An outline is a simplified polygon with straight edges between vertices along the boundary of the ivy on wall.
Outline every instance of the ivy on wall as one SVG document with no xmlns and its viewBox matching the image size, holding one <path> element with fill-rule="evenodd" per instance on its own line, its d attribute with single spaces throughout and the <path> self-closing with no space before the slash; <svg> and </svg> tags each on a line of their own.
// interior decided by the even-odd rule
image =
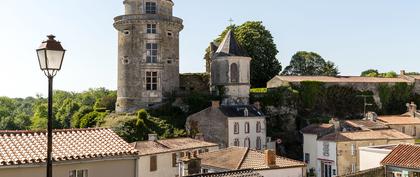
<svg viewBox="0 0 420 177">
<path fill-rule="evenodd" d="M 379 96 L 381 100 L 382 106 L 381 114 L 392 115 L 401 114 L 406 112 L 407 108 L 405 107 L 406 103 L 417 100 L 416 99 L 416 95 L 414 93 L 414 86 L 406 83 L 398 83 L 394 85 L 386 85 L 384 84 L 379 86 Z"/>
</svg>

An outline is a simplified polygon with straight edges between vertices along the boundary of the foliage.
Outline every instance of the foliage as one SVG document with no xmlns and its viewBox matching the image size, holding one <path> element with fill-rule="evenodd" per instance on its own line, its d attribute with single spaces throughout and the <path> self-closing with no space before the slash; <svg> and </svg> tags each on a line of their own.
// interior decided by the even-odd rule
<svg viewBox="0 0 420 177">
<path fill-rule="evenodd" d="M 214 42 L 220 44 L 226 34 L 229 30 L 233 29 L 237 40 L 239 44 L 243 47 L 251 58 L 251 83 L 252 87 L 265 87 L 267 82 L 275 76 L 279 74 L 282 68 L 280 63 L 276 57 L 278 51 L 274 42 L 273 37 L 271 34 L 260 21 L 249 21 L 239 26 L 228 26 Z M 207 48 L 206 52 L 205 57 L 208 63 L 210 60 L 210 48 Z"/>
<path fill-rule="evenodd" d="M 405 112 L 406 110 L 405 104 L 409 102 L 414 99 L 415 99 L 415 95 L 413 93 L 414 86 L 410 85 L 406 83 L 396 83 L 396 84 L 392 86 L 386 85 L 385 84 L 380 86 L 379 89 L 379 94 L 381 101 L 383 110 L 382 114 L 392 115 L 401 114 Z"/>
<path fill-rule="evenodd" d="M 299 51 L 293 56 L 289 66 L 286 67 L 282 73 L 283 75 L 287 75 L 310 76 L 337 76 L 339 73 L 337 66 L 332 62 L 331 61 L 327 61 L 318 54 L 313 52 Z"/>
<path fill-rule="evenodd" d="M 254 88 L 250 89 L 250 92 L 253 93 L 267 93 L 267 88 Z"/>
<path fill-rule="evenodd" d="M 396 72 L 392 71 L 384 73 L 379 73 L 379 71 L 375 69 L 368 69 L 370 70 L 363 71 L 361 74 L 361 76 L 366 77 L 377 77 L 390 78 L 394 78 L 398 77 L 398 74 Z"/>
</svg>

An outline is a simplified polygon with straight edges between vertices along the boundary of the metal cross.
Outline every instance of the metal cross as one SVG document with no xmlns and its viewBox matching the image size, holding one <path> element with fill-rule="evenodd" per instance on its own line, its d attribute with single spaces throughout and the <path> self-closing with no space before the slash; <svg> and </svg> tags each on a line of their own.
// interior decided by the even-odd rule
<svg viewBox="0 0 420 177">
<path fill-rule="evenodd" d="M 234 21 L 231 17 L 228 21 L 229 21 L 231 26 L 232 26 Z"/>
</svg>

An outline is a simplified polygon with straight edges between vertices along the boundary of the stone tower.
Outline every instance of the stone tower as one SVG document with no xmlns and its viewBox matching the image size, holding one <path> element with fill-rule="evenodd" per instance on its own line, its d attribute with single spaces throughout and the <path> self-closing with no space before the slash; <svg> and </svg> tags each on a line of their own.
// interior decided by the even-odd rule
<svg viewBox="0 0 420 177">
<path fill-rule="evenodd" d="M 118 32 L 118 95 L 116 105 L 116 113 L 130 113 L 157 103 L 162 102 L 166 95 L 169 95 L 178 90 L 179 86 L 179 33 L 183 28 L 182 19 L 173 16 L 172 11 L 174 4 L 171 0 L 124 0 L 125 15 L 116 17 L 114 25 Z"/>
<path fill-rule="evenodd" d="M 230 30 L 226 35 L 222 42 L 218 47 L 214 47 L 213 43 L 211 49 L 213 50 L 211 55 L 212 59 L 211 64 L 211 89 L 212 93 L 217 93 L 222 96 L 222 105 L 228 106 L 239 105 L 249 105 L 250 75 L 250 63 L 251 59 L 238 43 L 232 30 Z"/>
</svg>

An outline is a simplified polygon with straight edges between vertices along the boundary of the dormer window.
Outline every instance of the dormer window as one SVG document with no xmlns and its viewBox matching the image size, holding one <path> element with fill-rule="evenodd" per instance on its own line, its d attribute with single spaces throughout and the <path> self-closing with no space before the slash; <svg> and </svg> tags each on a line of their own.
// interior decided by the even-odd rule
<svg viewBox="0 0 420 177">
<path fill-rule="evenodd" d="M 146 14 L 156 14 L 156 12 L 157 6 L 155 2 L 146 2 Z"/>
</svg>

